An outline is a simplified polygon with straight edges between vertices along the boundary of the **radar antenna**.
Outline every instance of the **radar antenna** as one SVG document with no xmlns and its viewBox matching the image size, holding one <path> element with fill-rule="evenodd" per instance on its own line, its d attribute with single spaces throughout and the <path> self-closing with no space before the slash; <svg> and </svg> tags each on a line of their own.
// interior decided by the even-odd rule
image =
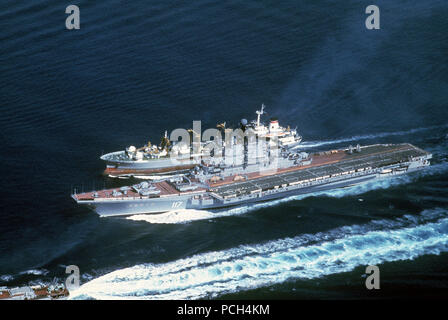
<svg viewBox="0 0 448 320">
<path fill-rule="evenodd" d="M 226 125 L 226 122 L 222 122 L 224 123 L 219 123 L 217 124 L 217 128 L 224 129 L 225 129 Z"/>
<path fill-rule="evenodd" d="M 186 130 L 190 133 L 191 133 L 197 136 L 200 134 L 198 133 L 192 129 L 191 129 Z"/>
<path fill-rule="evenodd" d="M 164 138 L 163 136 L 160 144 L 160 149 L 164 149 L 168 150 L 171 144 L 169 139 L 168 138 L 167 131 L 165 131 Z"/>
<path fill-rule="evenodd" d="M 261 110 L 257 110 L 256 112 L 257 116 L 257 126 L 261 125 L 260 124 L 260 117 L 263 113 L 264 115 L 264 110 L 265 106 L 266 105 L 262 104 Z"/>
</svg>

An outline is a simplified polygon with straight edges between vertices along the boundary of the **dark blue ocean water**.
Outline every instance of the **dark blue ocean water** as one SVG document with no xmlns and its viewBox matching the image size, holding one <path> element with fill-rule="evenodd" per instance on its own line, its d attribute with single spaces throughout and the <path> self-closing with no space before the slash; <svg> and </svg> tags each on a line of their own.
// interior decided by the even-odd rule
<svg viewBox="0 0 448 320">
<path fill-rule="evenodd" d="M 128 1 L 4 1 L 0 5 L 0 285 L 12 286 L 65 280 L 65 265 L 79 265 L 83 283 L 77 298 L 145 297 L 150 298 L 303 298 L 446 297 L 448 292 L 448 194 L 448 4 L 444 0 L 412 1 L 374 1 L 381 11 L 381 30 L 365 29 L 365 9 L 372 1 Z M 201 120 L 203 129 L 215 126 L 217 122 L 237 123 L 240 118 L 253 118 L 261 103 L 285 125 L 297 126 L 304 138 L 305 150 L 336 148 L 358 143 L 409 142 L 434 153 L 433 166 L 423 172 L 370 185 L 215 212 L 170 213 L 160 217 L 100 218 L 93 212 L 76 206 L 69 196 L 73 185 L 87 189 L 118 184 L 101 176 L 104 165 L 98 158 L 103 153 L 158 140 L 165 130 L 191 127 L 193 120 Z M 368 264 L 380 265 L 382 286 L 376 293 L 365 289 L 363 274 Z M 65 6 L 76 3 L 81 11 L 81 30 L 65 30 Z"/>
</svg>

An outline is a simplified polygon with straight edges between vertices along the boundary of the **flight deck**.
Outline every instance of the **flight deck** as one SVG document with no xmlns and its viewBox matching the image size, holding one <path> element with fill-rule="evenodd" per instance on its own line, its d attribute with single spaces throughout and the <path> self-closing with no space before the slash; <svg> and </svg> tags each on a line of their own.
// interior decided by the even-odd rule
<svg viewBox="0 0 448 320">
<path fill-rule="evenodd" d="M 410 144 L 402 144 L 400 145 L 377 145 L 362 147 L 359 152 L 353 150 L 352 153 L 345 151 L 331 152 L 329 151 L 315 154 L 313 158 L 325 157 L 326 161 L 322 163 L 313 160 L 314 165 L 299 167 L 292 171 L 283 172 L 280 168 L 276 174 L 267 176 L 262 176 L 244 181 L 218 186 L 212 189 L 215 193 L 224 198 L 242 194 L 246 194 L 273 189 L 283 186 L 292 185 L 299 183 L 309 183 L 317 180 L 338 177 L 336 176 L 354 174 L 361 171 L 374 169 L 402 162 L 406 162 L 415 157 L 428 156 L 428 152 L 422 150 Z M 338 160 L 341 152 L 345 153 L 342 159 Z M 332 159 L 333 157 L 337 159 L 333 163 Z"/>
</svg>

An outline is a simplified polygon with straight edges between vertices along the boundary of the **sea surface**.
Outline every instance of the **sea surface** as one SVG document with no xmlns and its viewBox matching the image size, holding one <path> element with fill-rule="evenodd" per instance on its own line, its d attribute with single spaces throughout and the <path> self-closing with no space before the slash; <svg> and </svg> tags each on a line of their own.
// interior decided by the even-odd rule
<svg viewBox="0 0 448 320">
<path fill-rule="evenodd" d="M 81 275 L 81 287 L 70 296 L 74 299 L 336 299 L 448 297 L 448 3 L 444 0 L 408 1 L 374 1 L 380 9 L 380 30 L 365 29 L 366 8 L 372 1 L 245 1 L 239 0 L 217 1 L 62 1 L 50 0 L 21 1 L 3 0 L 0 9 L 0 286 L 15 286 L 66 281 L 65 266 L 78 265 Z M 303 138 L 303 151 L 323 150 L 360 144 L 409 142 L 433 153 L 432 166 L 420 172 L 359 186 L 217 211 L 179 211 L 156 215 L 139 215 L 122 218 L 101 218 L 95 213 L 75 204 L 70 195 L 73 188 L 88 190 L 134 182 L 104 178 L 100 154 L 152 142 L 157 143 L 166 129 L 191 128 L 193 120 L 201 120 L 203 130 L 224 121 L 236 125 L 241 118 L 253 119 L 262 102 L 268 107 L 264 120 L 275 115 L 284 126 L 297 127 Z M 80 30 L 65 29 L 65 7 L 72 3 L 80 6 Z M 367 265 L 378 265 L 381 273 L 381 290 L 366 290 L 365 283 Z"/>
</svg>

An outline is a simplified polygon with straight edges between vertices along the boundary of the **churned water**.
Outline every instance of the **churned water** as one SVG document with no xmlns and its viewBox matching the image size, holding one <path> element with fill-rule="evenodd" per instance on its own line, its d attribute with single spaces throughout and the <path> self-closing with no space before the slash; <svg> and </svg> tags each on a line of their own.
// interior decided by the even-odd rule
<svg viewBox="0 0 448 320">
<path fill-rule="evenodd" d="M 0 186 L 0 285 L 12 286 L 65 280 L 65 265 L 79 265 L 82 286 L 70 296 L 76 299 L 326 298 L 366 298 L 372 295 L 364 286 L 366 265 L 380 266 L 382 286 L 376 297 L 446 296 L 448 287 L 448 106 L 448 4 L 444 1 L 375 1 L 381 12 L 381 30 L 367 30 L 365 25 L 367 1 L 179 1 L 77 1 L 81 14 L 80 30 L 65 29 L 65 4 L 52 0 L 26 2 L 4 1 L 0 4 L 0 171 L 2 179 Z M 166 129 L 191 128 L 193 120 L 201 120 L 203 130 L 224 121 L 236 124 L 242 118 L 252 119 L 262 102 L 267 106 L 268 116 L 277 116 L 281 124 L 296 126 L 305 139 L 301 149 L 311 151 L 361 144 L 409 142 L 434 153 L 433 165 L 425 171 L 353 187 L 217 211 L 177 211 L 155 216 L 138 215 L 125 218 L 101 218 L 89 210 L 76 206 L 69 196 L 73 186 L 87 190 L 129 183 L 102 177 L 103 164 L 99 159 L 100 154 L 159 140 Z"/>
</svg>

